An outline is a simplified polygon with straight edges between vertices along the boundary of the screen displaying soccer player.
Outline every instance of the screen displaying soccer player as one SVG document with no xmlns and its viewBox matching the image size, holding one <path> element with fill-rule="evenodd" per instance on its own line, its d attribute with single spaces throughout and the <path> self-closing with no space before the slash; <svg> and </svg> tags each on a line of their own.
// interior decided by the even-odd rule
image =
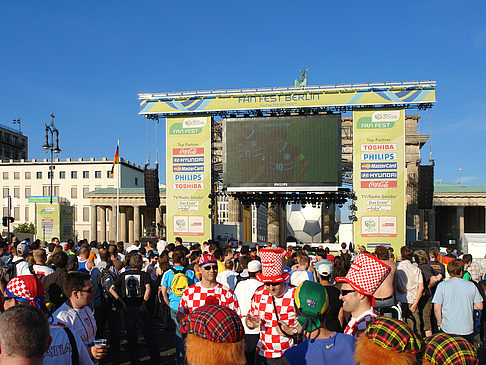
<svg viewBox="0 0 486 365">
<path fill-rule="evenodd" d="M 340 186 L 341 180 L 341 148 L 340 115 L 308 115 L 310 116 L 280 117 L 236 118 L 224 119 L 224 162 L 225 184 L 228 189 L 255 191 L 261 190 L 290 191 L 295 188 Z"/>
</svg>

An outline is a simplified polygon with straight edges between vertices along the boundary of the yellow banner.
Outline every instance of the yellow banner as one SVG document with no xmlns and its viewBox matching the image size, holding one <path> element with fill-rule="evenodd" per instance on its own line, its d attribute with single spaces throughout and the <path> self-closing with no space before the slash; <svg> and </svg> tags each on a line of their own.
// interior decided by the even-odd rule
<svg viewBox="0 0 486 365">
<path fill-rule="evenodd" d="M 201 243 L 211 238 L 211 220 L 209 216 L 211 212 L 209 208 L 211 188 L 211 117 L 206 115 L 182 116 L 167 117 L 166 121 L 167 145 L 166 195 L 167 207 L 167 236 L 168 242 L 173 242 L 179 235 L 185 243 Z"/>
<path fill-rule="evenodd" d="M 357 197 L 355 204 L 357 208 L 356 215 L 358 219 L 354 224 L 354 245 L 364 245 L 371 251 L 378 245 L 391 246 L 397 253 L 405 243 L 406 209 L 406 178 L 405 155 L 405 112 L 403 108 L 385 109 L 361 110 L 353 112 L 353 188 Z"/>
<path fill-rule="evenodd" d="M 36 237 L 42 241 L 50 242 L 53 237 L 56 237 L 60 239 L 59 232 L 59 204 L 36 204 Z"/>
<path fill-rule="evenodd" d="M 308 107 L 346 106 L 373 105 L 389 105 L 427 103 L 435 102 L 435 82 L 430 84 L 424 83 L 407 83 L 403 85 L 392 85 L 380 84 L 376 86 L 358 87 L 352 86 L 348 87 L 342 86 L 323 88 L 318 87 L 305 89 L 274 91 L 265 91 L 260 89 L 250 92 L 229 90 L 225 92 L 210 92 L 180 93 L 174 96 L 167 94 L 160 96 L 149 94 L 140 94 L 140 114 L 175 114 L 203 112 L 248 110 Z"/>
<path fill-rule="evenodd" d="M 53 237 L 57 237 L 61 242 L 65 242 L 69 239 L 74 239 L 73 228 L 73 207 L 60 204 L 48 204 L 36 203 L 36 238 L 41 240 L 50 242 Z"/>
</svg>

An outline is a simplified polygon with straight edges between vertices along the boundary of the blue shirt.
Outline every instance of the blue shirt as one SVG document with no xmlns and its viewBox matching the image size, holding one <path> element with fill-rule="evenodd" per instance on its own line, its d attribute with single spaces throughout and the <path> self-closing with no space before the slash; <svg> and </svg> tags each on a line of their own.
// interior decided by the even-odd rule
<svg viewBox="0 0 486 365">
<path fill-rule="evenodd" d="M 441 311 L 442 315 L 441 330 L 448 334 L 463 335 L 473 334 L 474 328 L 473 307 L 474 303 L 481 303 L 483 300 L 477 288 L 474 283 L 465 280 L 461 278 L 453 278 L 443 282 L 439 283 L 434 296 L 432 302 L 442 306 Z"/>
<path fill-rule="evenodd" d="M 291 365 L 324 364 L 355 365 L 354 358 L 354 352 L 355 338 L 349 335 L 339 333 L 335 333 L 336 334 L 327 339 L 307 339 L 302 343 L 288 349 L 283 353 L 285 357 Z"/>
<path fill-rule="evenodd" d="M 169 290 L 169 301 L 171 309 L 178 310 L 179 304 L 182 297 L 176 295 L 170 290 L 172 286 L 172 282 L 175 275 L 174 270 L 169 270 L 164 274 L 161 286 L 167 287 Z M 186 270 L 185 274 L 188 279 L 190 286 L 196 283 L 197 281 L 195 274 L 192 270 Z M 185 268 L 182 266 L 174 266 L 173 268 L 178 272 L 183 270 Z"/>
</svg>

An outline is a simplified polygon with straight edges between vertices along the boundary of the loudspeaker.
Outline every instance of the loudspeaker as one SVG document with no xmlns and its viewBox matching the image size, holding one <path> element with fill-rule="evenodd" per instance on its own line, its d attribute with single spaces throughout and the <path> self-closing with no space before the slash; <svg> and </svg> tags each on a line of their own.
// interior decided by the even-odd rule
<svg viewBox="0 0 486 365">
<path fill-rule="evenodd" d="M 144 178 L 145 196 L 146 206 L 149 208 L 158 208 L 160 204 L 159 188 L 158 169 L 144 169 Z"/>
<path fill-rule="evenodd" d="M 422 165 L 418 167 L 418 209 L 432 209 L 433 205 L 433 199 L 434 187 L 433 183 L 434 179 L 434 165 Z"/>
</svg>

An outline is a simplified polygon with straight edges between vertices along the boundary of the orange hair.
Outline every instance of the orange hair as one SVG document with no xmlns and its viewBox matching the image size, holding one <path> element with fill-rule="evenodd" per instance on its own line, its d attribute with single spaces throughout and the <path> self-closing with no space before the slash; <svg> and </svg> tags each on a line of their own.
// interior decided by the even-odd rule
<svg viewBox="0 0 486 365">
<path fill-rule="evenodd" d="M 188 334 L 186 338 L 186 359 L 188 365 L 245 365 L 246 361 L 244 351 L 244 340 L 234 343 L 214 343 L 207 339 L 204 339 L 194 334 Z"/>
<path fill-rule="evenodd" d="M 405 353 L 399 353 L 391 350 L 387 350 L 376 344 L 364 335 L 362 335 L 357 340 L 354 358 L 357 363 L 361 365 L 415 365 L 417 360 L 415 354 Z"/>
</svg>

